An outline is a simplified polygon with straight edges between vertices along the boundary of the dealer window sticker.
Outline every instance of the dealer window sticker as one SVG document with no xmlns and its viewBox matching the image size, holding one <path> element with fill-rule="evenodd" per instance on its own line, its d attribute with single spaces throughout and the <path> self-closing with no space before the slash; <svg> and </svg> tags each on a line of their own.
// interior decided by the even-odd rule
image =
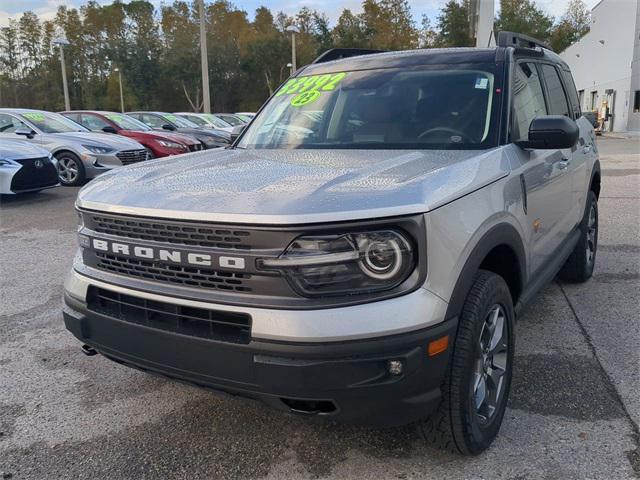
<svg viewBox="0 0 640 480">
<path fill-rule="evenodd" d="M 124 118 L 122 115 L 114 114 L 109 114 L 104 116 L 107 116 L 105 117 L 115 122 L 119 122 L 125 119 Z"/>
<path fill-rule="evenodd" d="M 24 113 L 23 116 L 28 119 L 35 122 L 40 122 L 45 121 L 45 117 L 44 114 L 35 112 L 27 112 L 29 113 Z"/>
<path fill-rule="evenodd" d="M 334 91 L 347 74 L 345 71 L 333 74 L 326 74 L 303 76 L 289 79 L 275 95 L 277 97 L 285 95 L 294 95 L 291 99 L 290 104 L 295 107 L 299 107 L 310 104 L 318 100 L 324 92 Z"/>
</svg>

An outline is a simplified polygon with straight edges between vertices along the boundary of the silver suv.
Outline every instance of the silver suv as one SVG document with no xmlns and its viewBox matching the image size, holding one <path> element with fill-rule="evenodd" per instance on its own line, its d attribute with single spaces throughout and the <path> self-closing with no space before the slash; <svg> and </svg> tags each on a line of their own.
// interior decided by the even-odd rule
<svg viewBox="0 0 640 480">
<path fill-rule="evenodd" d="M 502 422 L 512 377 L 516 315 L 558 271 L 567 280 L 586 281 L 592 274 L 596 255 L 600 172 L 593 128 L 581 114 L 574 84 L 565 62 L 533 39 L 502 33 L 498 48 L 433 50 L 380 53 L 333 49 L 302 69 L 276 92 L 230 149 L 187 154 L 180 163 L 162 160 L 103 175 L 78 195 L 80 252 L 65 285 L 64 321 L 89 355 L 98 352 L 118 362 L 229 393 L 260 399 L 271 406 L 297 414 L 386 426 L 415 423 L 425 439 L 467 455 L 481 452 L 492 442 Z"/>
<path fill-rule="evenodd" d="M 45 111 L 26 109 L 11 109 L 1 108 L 0 113 L 0 139 L 23 139 L 46 149 L 57 158 L 60 182 L 64 185 L 73 186 L 80 185 L 104 172 L 116 167 L 147 160 L 148 156 L 147 150 L 140 144 L 133 140 L 105 133 L 95 133 L 59 114 Z"/>
</svg>

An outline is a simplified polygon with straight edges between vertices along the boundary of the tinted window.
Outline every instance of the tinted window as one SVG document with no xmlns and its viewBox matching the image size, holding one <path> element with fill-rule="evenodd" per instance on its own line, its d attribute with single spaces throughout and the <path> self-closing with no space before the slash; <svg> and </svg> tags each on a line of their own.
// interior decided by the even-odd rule
<svg viewBox="0 0 640 480">
<path fill-rule="evenodd" d="M 529 125 L 534 118 L 547 114 L 541 83 L 534 63 L 521 62 L 516 64 L 514 74 L 513 96 L 511 141 L 526 141 L 528 138 Z"/>
<path fill-rule="evenodd" d="M 144 114 L 142 116 L 142 121 L 153 128 L 162 128 L 163 125 L 167 123 L 160 117 L 154 115 Z"/>
<path fill-rule="evenodd" d="M 86 127 L 93 131 L 101 131 L 105 126 L 109 126 L 109 124 L 100 118 L 94 115 L 88 114 L 81 114 L 81 124 Z"/>
<path fill-rule="evenodd" d="M 494 74 L 488 69 L 494 66 L 476 65 L 466 66 L 449 65 L 416 69 L 393 68 L 300 76 L 290 80 L 276 93 L 250 126 L 239 145 L 243 148 L 344 148 L 367 149 L 393 148 L 402 149 L 462 149 L 487 148 L 495 143 L 495 130 L 491 128 L 494 99 Z"/>
<path fill-rule="evenodd" d="M 581 116 L 581 107 L 582 99 L 584 92 L 582 89 L 580 95 L 577 92 L 573 78 L 570 72 L 562 69 L 562 74 L 567 91 L 573 113 L 574 113 L 574 118 L 577 119 Z"/>
<path fill-rule="evenodd" d="M 565 92 L 557 70 L 554 66 L 546 64 L 541 65 L 543 75 L 545 79 L 547 93 L 549 104 L 549 114 L 554 115 L 558 115 L 571 116 Z"/>
</svg>

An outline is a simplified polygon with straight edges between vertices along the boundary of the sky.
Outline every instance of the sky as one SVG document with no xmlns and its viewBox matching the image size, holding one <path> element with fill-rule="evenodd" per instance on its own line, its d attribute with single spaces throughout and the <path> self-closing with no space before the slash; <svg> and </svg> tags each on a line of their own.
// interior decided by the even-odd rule
<svg viewBox="0 0 640 480">
<path fill-rule="evenodd" d="M 333 24 L 337 19 L 344 8 L 350 8 L 355 14 L 361 11 L 361 0 L 342 0 L 338 2 L 329 2 L 325 0 L 232 0 L 233 4 L 247 12 L 251 19 L 256 8 L 263 5 L 267 7 L 273 12 L 283 11 L 289 14 L 295 13 L 304 6 L 324 12 Z M 52 19 L 59 5 L 65 5 L 69 7 L 80 7 L 87 0 L 0 0 L 0 26 L 6 25 L 10 18 L 18 19 L 23 12 L 30 10 L 34 11 L 41 19 Z M 409 0 L 412 12 L 417 23 L 421 21 L 422 16 L 426 14 L 434 24 L 441 8 L 447 0 Z M 557 17 L 563 13 L 570 0 L 535 0 L 535 3 L 547 13 Z M 172 3 L 171 0 L 149 0 L 158 7 L 163 3 Z M 599 0 L 584 0 L 588 7 L 592 8 Z M 98 3 L 111 3 L 111 0 L 98 0 Z M 633 1 L 631 0 L 612 0 L 616 1 Z M 496 7 L 500 0 L 495 0 Z"/>
</svg>

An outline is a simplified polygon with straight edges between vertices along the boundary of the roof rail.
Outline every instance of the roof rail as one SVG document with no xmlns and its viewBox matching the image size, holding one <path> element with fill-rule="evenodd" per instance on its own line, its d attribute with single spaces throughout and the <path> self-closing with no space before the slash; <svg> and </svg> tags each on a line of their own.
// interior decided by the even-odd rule
<svg viewBox="0 0 640 480">
<path fill-rule="evenodd" d="M 326 51 L 314 60 L 312 64 L 324 63 L 327 62 L 340 59 L 378 53 L 383 53 L 384 50 L 369 49 L 349 48 L 334 48 Z"/>
<path fill-rule="evenodd" d="M 548 44 L 526 35 L 518 33 L 506 31 L 499 31 L 497 39 L 497 45 L 501 47 L 506 47 L 511 46 L 517 48 L 535 48 L 537 47 L 553 51 L 551 47 Z"/>
</svg>

